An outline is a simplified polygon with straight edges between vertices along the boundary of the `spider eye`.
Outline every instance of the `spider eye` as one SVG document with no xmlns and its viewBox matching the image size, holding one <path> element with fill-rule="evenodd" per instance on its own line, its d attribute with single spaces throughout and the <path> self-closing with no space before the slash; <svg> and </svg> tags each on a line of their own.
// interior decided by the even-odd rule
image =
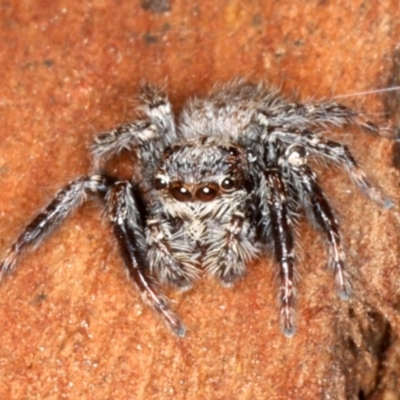
<svg viewBox="0 0 400 400">
<path fill-rule="evenodd" d="M 156 178 L 154 181 L 154 186 L 156 190 L 160 190 L 164 189 L 168 186 L 167 181 L 163 178 Z"/>
<path fill-rule="evenodd" d="M 228 151 L 231 156 L 238 156 L 238 154 L 239 154 L 237 149 L 234 147 L 230 147 L 229 146 Z"/>
<path fill-rule="evenodd" d="M 177 184 L 177 185 L 171 188 L 170 192 L 173 197 L 177 200 L 181 202 L 186 202 L 191 200 L 192 199 L 192 195 L 189 190 L 188 190 L 183 186 L 181 184 Z"/>
<path fill-rule="evenodd" d="M 230 178 L 227 178 L 223 179 L 220 185 L 222 189 L 224 189 L 226 191 L 230 191 L 235 188 L 235 181 Z"/>
<path fill-rule="evenodd" d="M 197 199 L 203 202 L 207 202 L 212 200 L 217 196 L 218 192 L 219 191 L 215 188 L 210 186 L 205 186 L 201 187 L 197 190 L 195 195 L 196 199 Z"/>
</svg>

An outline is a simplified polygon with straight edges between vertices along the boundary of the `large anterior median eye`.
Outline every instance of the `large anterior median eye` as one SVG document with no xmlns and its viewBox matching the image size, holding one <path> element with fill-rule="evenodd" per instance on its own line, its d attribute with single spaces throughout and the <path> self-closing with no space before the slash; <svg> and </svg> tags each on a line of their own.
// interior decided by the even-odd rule
<svg viewBox="0 0 400 400">
<path fill-rule="evenodd" d="M 192 196 L 191 192 L 179 183 L 175 183 L 177 184 L 173 184 L 172 188 L 170 190 L 171 195 L 177 200 L 182 202 L 186 202 L 192 200 Z"/>
<path fill-rule="evenodd" d="M 195 194 L 196 199 L 205 202 L 213 200 L 217 195 L 218 194 L 218 190 L 214 186 L 208 185 L 207 186 L 203 186 L 198 189 L 197 190 Z"/>
</svg>

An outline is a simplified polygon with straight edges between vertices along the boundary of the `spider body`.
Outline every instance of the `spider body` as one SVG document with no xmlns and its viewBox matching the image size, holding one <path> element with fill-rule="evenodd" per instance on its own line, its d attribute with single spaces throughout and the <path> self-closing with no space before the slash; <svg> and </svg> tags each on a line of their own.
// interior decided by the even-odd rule
<svg viewBox="0 0 400 400">
<path fill-rule="evenodd" d="M 350 290 L 338 222 L 309 164 L 311 158 L 319 158 L 343 165 L 357 186 L 370 198 L 385 208 L 389 208 L 394 204 L 370 183 L 345 145 L 327 139 L 317 131 L 325 127 L 353 124 L 372 133 L 386 135 L 393 132 L 379 127 L 354 110 L 332 102 L 305 104 L 289 103 L 263 84 L 253 85 L 240 80 L 218 88 L 204 98 L 197 97 L 187 102 L 177 122 L 174 117 L 169 100 L 163 91 L 150 85 L 143 85 L 139 95 L 140 106 L 137 121 L 96 136 L 92 149 L 96 164 L 118 154 L 124 148 L 137 153 L 138 163 L 131 181 L 125 181 L 102 174 L 95 174 L 74 180 L 59 192 L 51 203 L 29 224 L 9 250 L 0 266 L 2 275 L 12 270 L 19 256 L 30 246 L 36 244 L 48 234 L 91 194 L 97 194 L 103 201 L 128 272 L 147 304 L 157 311 L 176 335 L 183 336 L 186 328 L 170 309 L 167 300 L 158 289 L 158 282 L 170 284 L 183 289 L 190 288 L 203 271 L 230 286 L 245 274 L 247 264 L 273 245 L 276 260 L 279 265 L 279 298 L 282 329 L 285 335 L 292 336 L 295 331 L 294 309 L 296 280 L 293 225 L 301 209 L 326 236 L 329 246 L 329 263 L 334 273 L 338 293 L 343 298 L 349 298 Z"/>
</svg>

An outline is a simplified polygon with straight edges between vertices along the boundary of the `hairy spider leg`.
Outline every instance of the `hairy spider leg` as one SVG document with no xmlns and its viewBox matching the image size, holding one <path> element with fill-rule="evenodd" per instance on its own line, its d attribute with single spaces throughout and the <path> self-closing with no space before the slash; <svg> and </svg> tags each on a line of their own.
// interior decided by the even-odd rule
<svg viewBox="0 0 400 400">
<path fill-rule="evenodd" d="M 94 143 L 91 147 L 94 158 L 97 160 L 101 159 L 106 160 L 115 155 L 117 155 L 124 149 L 128 150 L 145 142 L 152 140 L 158 136 L 157 128 L 149 121 L 143 120 L 142 120 L 122 125 L 110 131 L 98 134 L 94 139 Z"/>
<path fill-rule="evenodd" d="M 114 183 L 113 179 L 105 176 L 95 175 L 76 179 L 59 191 L 52 202 L 40 213 L 34 219 L 24 230 L 8 251 L 5 258 L 0 265 L 0 277 L 12 271 L 16 264 L 19 257 L 30 247 L 38 246 L 44 238 L 54 231 L 66 217 L 85 201 L 89 193 L 97 194 L 106 199 L 106 203 L 116 238 L 118 243 L 130 277 L 139 289 L 147 304 L 162 314 L 164 321 L 176 335 L 181 336 L 185 335 L 185 328 L 178 318 L 168 308 L 167 301 L 160 293 L 150 278 L 145 275 L 144 271 L 147 264 L 144 256 L 146 247 L 144 237 L 143 205 L 140 201 L 138 193 L 130 194 L 133 190 L 129 183 Z"/>
<path fill-rule="evenodd" d="M 365 173 L 357 163 L 347 146 L 342 144 L 325 138 L 317 134 L 307 130 L 294 132 L 283 130 L 274 133 L 281 141 L 290 144 L 298 144 L 304 147 L 310 153 L 323 158 L 327 159 L 345 167 L 349 175 L 362 192 L 373 201 L 385 209 L 391 209 L 394 205 L 393 200 L 384 195 L 381 189 L 370 182 Z"/>
<path fill-rule="evenodd" d="M 279 287 L 279 294 L 281 322 L 282 330 L 285 336 L 292 337 L 295 332 L 295 312 L 294 308 L 295 300 L 295 290 L 294 285 L 295 281 L 294 260 L 294 241 L 292 227 L 292 223 L 287 205 L 287 191 L 279 169 L 271 169 L 265 171 L 265 178 L 269 190 L 267 194 L 267 203 L 271 220 L 272 235 L 274 242 L 276 259 L 280 266 L 279 273 L 280 284 Z"/>
<path fill-rule="evenodd" d="M 345 253 L 342 246 L 339 225 L 332 209 L 317 181 L 317 178 L 308 165 L 304 164 L 297 167 L 292 167 L 291 173 L 295 176 L 295 178 L 298 183 L 299 197 L 318 227 L 327 235 L 330 248 L 330 256 L 329 265 L 334 271 L 336 286 L 339 297 L 347 301 L 351 295 L 351 287 L 345 267 Z"/>
<path fill-rule="evenodd" d="M 370 120 L 362 113 L 335 102 L 322 102 L 320 103 L 308 103 L 302 104 L 288 103 L 284 103 L 272 111 L 261 110 L 261 114 L 268 118 L 269 126 L 278 128 L 282 126 L 282 113 L 285 114 L 284 122 L 286 126 L 290 125 L 290 128 L 309 127 L 319 127 L 326 128 L 330 125 L 341 127 L 349 124 L 353 124 L 359 127 L 366 132 L 376 135 L 392 139 L 396 139 L 398 136 L 397 130 L 390 127 L 381 127 Z"/>
<path fill-rule="evenodd" d="M 197 263 L 195 259 L 192 259 L 179 248 L 173 247 L 168 237 L 172 236 L 171 231 L 166 231 L 171 225 L 153 216 L 147 220 L 147 233 L 149 248 L 148 259 L 154 260 L 150 265 L 150 271 L 159 278 L 162 283 L 167 283 L 183 290 L 188 290 L 193 286 L 193 282 L 199 278 L 199 273 L 196 267 Z"/>
<path fill-rule="evenodd" d="M 208 251 L 208 263 L 206 262 L 204 266 L 209 274 L 218 278 L 225 286 L 230 287 L 240 278 L 245 274 L 247 261 L 254 257 L 255 250 L 250 243 L 242 243 L 243 228 L 245 221 L 245 214 L 240 210 L 236 210 L 232 215 L 229 225 L 224 230 L 223 235 L 211 245 Z"/>
<path fill-rule="evenodd" d="M 132 123 L 125 124 L 110 131 L 97 135 L 92 146 L 92 153 L 96 161 L 105 160 L 119 153 L 124 149 L 138 148 L 140 152 L 141 147 L 147 155 L 159 155 L 163 148 L 170 145 L 177 140 L 174 118 L 171 105 L 165 93 L 160 89 L 144 83 L 141 87 L 137 97 L 141 105 L 139 109 L 144 115 L 142 118 Z M 143 157 L 143 162 L 149 167 L 153 161 L 153 157 Z"/>
<path fill-rule="evenodd" d="M 170 328 L 173 333 L 180 337 L 185 335 L 186 329 L 180 319 L 170 310 L 167 299 L 158 289 L 153 279 L 145 274 L 148 264 L 146 256 L 147 246 L 145 240 L 143 225 L 143 212 L 145 208 L 141 202 L 137 188 L 135 188 L 128 182 L 116 182 L 107 194 L 106 199 L 107 212 L 113 227 L 114 234 L 117 240 L 121 254 L 130 277 L 136 285 L 140 292 L 145 303 L 158 312 L 161 316 L 165 324 Z"/>
<path fill-rule="evenodd" d="M 0 277 L 10 272 L 16 264 L 19 257 L 31 246 L 38 246 L 43 239 L 48 235 L 73 211 L 85 201 L 88 193 L 95 193 L 103 195 L 105 194 L 110 184 L 109 178 L 98 175 L 92 175 L 79 178 L 71 182 L 57 193 L 54 199 L 43 211 L 39 213 L 23 231 L 8 251 L 4 259 L 0 265 Z"/>
</svg>

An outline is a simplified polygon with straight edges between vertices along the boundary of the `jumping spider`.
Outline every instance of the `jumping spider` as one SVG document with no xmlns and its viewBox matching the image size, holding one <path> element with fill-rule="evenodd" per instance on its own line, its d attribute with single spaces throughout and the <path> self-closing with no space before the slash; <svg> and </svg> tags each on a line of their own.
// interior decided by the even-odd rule
<svg viewBox="0 0 400 400">
<path fill-rule="evenodd" d="M 318 158 L 344 166 L 354 183 L 371 199 L 384 208 L 391 208 L 394 203 L 369 181 L 346 146 L 327 139 L 318 131 L 329 126 L 340 127 L 351 124 L 371 133 L 387 136 L 393 135 L 393 130 L 380 128 L 359 112 L 332 102 L 298 104 L 289 102 L 263 84 L 254 85 L 239 80 L 215 89 L 207 98 L 196 97 L 187 102 L 176 123 L 168 97 L 160 88 L 144 84 L 139 93 L 140 106 L 137 120 L 97 136 L 91 149 L 96 163 L 104 161 L 126 149 L 135 151 L 139 161 L 130 182 L 102 174 L 95 174 L 78 178 L 59 191 L 54 199 L 25 229 L 8 251 L 0 267 L 2 276 L 13 269 L 19 256 L 30 246 L 35 246 L 58 225 L 91 194 L 96 194 L 102 201 L 108 215 L 127 270 L 146 303 L 158 312 L 168 327 L 178 336 L 185 336 L 185 326 L 170 309 L 167 300 L 159 290 L 156 281 L 187 289 L 199 278 L 202 270 L 229 287 L 245 274 L 247 264 L 272 244 L 279 269 L 279 290 L 280 314 L 283 333 L 289 337 L 295 333 L 294 307 L 296 275 L 294 261 L 294 223 L 301 208 L 326 237 L 329 245 L 329 265 L 333 269 L 338 293 L 342 299 L 348 298 L 351 290 L 345 266 L 345 258 L 338 223 L 309 163 L 309 159 Z"/>
</svg>

